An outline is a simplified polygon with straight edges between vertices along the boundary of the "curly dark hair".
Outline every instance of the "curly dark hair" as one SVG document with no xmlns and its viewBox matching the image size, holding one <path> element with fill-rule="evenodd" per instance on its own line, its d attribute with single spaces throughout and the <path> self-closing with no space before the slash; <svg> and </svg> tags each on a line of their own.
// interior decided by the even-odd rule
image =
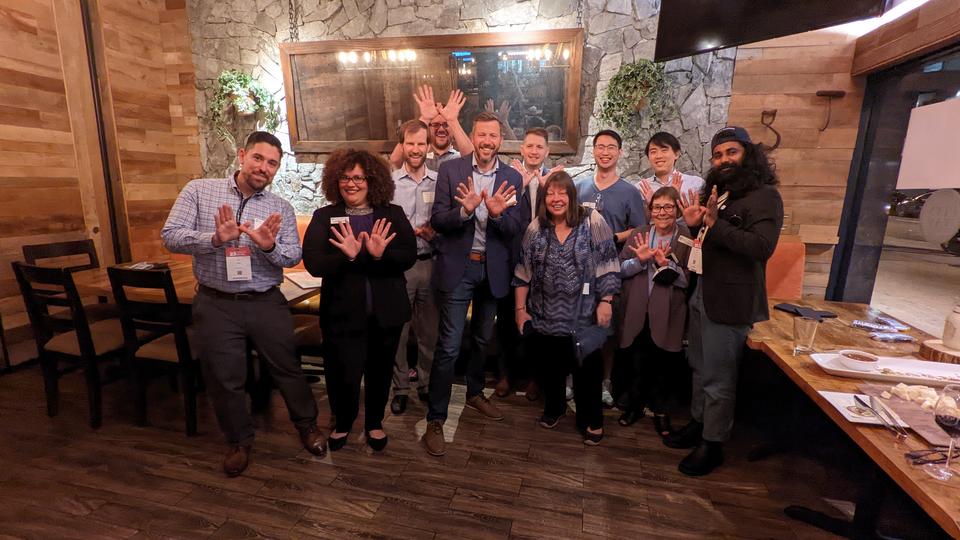
<svg viewBox="0 0 960 540">
<path fill-rule="evenodd" d="M 342 201 L 339 188 L 339 178 L 358 165 L 362 169 L 367 179 L 368 199 L 371 206 L 383 207 L 389 205 L 393 198 L 395 187 L 387 162 L 381 157 L 365 150 L 350 148 L 342 148 L 333 152 L 325 162 L 321 183 L 324 196 L 332 204 L 336 204 Z"/>
<path fill-rule="evenodd" d="M 738 197 L 744 193 L 758 188 L 764 185 L 768 185 L 776 187 L 779 183 L 774 162 L 770 158 L 764 147 L 759 144 L 746 144 L 740 143 L 744 149 L 744 157 L 741 165 L 730 167 L 728 171 L 714 167 L 710 169 L 705 179 L 706 185 L 701 197 L 704 202 L 709 196 L 713 186 L 718 186 L 720 193 L 725 189 L 731 191 L 731 196 Z"/>
</svg>

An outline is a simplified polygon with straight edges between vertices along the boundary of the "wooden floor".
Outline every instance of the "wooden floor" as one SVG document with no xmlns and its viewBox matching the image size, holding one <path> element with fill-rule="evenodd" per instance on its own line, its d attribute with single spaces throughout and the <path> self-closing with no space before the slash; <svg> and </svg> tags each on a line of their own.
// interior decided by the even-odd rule
<svg viewBox="0 0 960 540">
<path fill-rule="evenodd" d="M 616 425 L 616 411 L 607 412 L 607 436 L 600 447 L 584 447 L 568 415 L 553 432 L 535 426 L 539 407 L 519 395 L 497 401 L 508 417 L 500 422 L 482 420 L 474 411 L 453 407 L 449 427 L 454 440 L 443 458 L 427 456 L 417 438 L 423 427 L 423 406 L 414 402 L 406 415 L 389 417 L 385 424 L 391 440 L 386 452 L 374 454 L 353 434 L 346 448 L 319 461 L 301 449 L 279 396 L 274 396 L 271 413 L 256 417 L 258 436 L 249 470 L 237 479 L 226 479 L 219 468 L 224 448 L 209 406 L 202 400 L 199 437 L 183 436 L 179 397 L 160 379 L 151 387 L 151 427 L 134 427 L 123 382 L 105 388 L 105 425 L 94 433 L 86 424 L 85 399 L 78 373 L 65 377 L 61 415 L 50 420 L 43 412 L 41 379 L 36 366 L 0 377 L 0 538 L 127 538 L 131 537 L 218 538 L 774 538 L 827 538 L 827 534 L 785 518 L 782 507 L 800 503 L 822 510 L 831 510 L 822 498 L 834 489 L 817 463 L 790 453 L 755 463 L 745 462 L 745 450 L 758 441 L 742 428 L 727 449 L 727 464 L 705 479 L 688 479 L 675 469 L 684 452 L 663 447 L 645 419 L 629 429 Z M 324 426 L 330 412 L 320 384 L 315 386 Z M 454 401 L 462 403 L 463 388 L 457 386 Z"/>
</svg>

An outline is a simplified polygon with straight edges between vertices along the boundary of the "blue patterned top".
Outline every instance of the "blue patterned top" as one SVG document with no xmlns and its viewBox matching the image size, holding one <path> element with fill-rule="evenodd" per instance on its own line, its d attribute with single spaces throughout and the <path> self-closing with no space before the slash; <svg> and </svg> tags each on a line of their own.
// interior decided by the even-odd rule
<svg viewBox="0 0 960 540">
<path fill-rule="evenodd" d="M 532 221 L 524 236 L 513 282 L 513 286 L 529 286 L 527 309 L 531 317 L 534 330 L 547 335 L 568 335 L 575 329 L 596 323 L 596 305 L 601 297 L 617 294 L 620 287 L 620 265 L 611 230 L 599 212 L 590 212 L 572 231 L 564 243 L 560 243 L 553 227 L 541 228 L 538 220 Z M 589 291 L 583 298 L 580 313 L 575 315 L 578 298 L 584 290 Z M 584 275 L 588 280 L 585 288 Z"/>
</svg>

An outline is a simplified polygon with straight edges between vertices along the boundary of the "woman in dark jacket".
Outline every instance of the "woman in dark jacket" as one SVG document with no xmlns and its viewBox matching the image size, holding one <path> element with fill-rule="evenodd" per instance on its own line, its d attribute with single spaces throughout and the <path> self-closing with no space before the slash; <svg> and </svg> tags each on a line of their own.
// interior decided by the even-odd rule
<svg viewBox="0 0 960 540">
<path fill-rule="evenodd" d="M 677 222 L 681 214 L 679 194 L 675 188 L 666 185 L 653 193 L 648 204 L 651 225 L 634 229 L 621 253 L 623 286 L 618 310 L 619 348 L 630 350 L 628 355 L 634 359 L 633 379 L 629 391 L 629 405 L 618 421 L 627 427 L 643 416 L 644 403 L 654 412 L 654 428 L 662 436 L 670 432 L 671 426 L 664 407 L 666 384 L 666 374 L 672 362 L 679 364 L 684 360 L 681 352 L 687 312 L 686 291 L 689 276 L 687 268 L 688 246 L 679 241 L 681 237 L 689 238 L 690 234 L 686 226 Z"/>
<path fill-rule="evenodd" d="M 327 444 L 333 452 L 343 447 L 358 413 L 361 377 L 365 379 L 365 429 L 367 444 L 375 450 L 381 450 L 388 444 L 382 421 L 389 394 L 393 366 L 402 327 L 411 317 L 403 273 L 416 262 L 416 238 L 402 208 L 390 203 L 395 188 L 388 167 L 383 159 L 363 150 L 341 149 L 332 154 L 325 165 L 321 187 L 330 204 L 315 211 L 304 237 L 302 262 L 312 275 L 323 278 L 321 289 L 320 322 L 324 337 L 324 363 L 327 392 L 336 424 Z"/>
</svg>

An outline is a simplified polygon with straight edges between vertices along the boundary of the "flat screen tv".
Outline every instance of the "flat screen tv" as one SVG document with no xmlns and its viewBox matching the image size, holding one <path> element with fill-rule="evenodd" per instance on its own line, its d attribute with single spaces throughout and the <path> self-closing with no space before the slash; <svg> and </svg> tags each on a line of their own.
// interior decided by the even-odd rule
<svg viewBox="0 0 960 540">
<path fill-rule="evenodd" d="M 662 0 L 655 54 L 655 60 L 659 62 L 722 48 L 784 36 L 877 16 L 897 2 L 896 0 Z"/>
</svg>

